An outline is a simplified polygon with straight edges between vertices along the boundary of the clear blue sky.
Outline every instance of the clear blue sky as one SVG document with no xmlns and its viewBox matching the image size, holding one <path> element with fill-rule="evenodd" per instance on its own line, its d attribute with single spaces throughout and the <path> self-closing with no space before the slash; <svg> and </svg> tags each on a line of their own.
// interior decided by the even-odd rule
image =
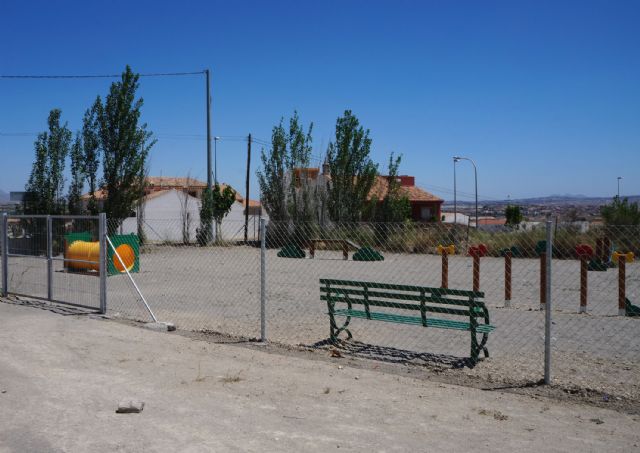
<svg viewBox="0 0 640 453">
<path fill-rule="evenodd" d="M 470 1 L 472 2 L 276 1 L 224 2 L 59 1 L 3 2 L 0 18 L 0 74 L 117 74 L 129 63 L 136 72 L 195 71 L 210 67 L 213 72 L 213 134 L 223 136 L 253 135 L 268 141 L 273 125 L 297 109 L 305 124 L 314 121 L 314 155 L 323 156 L 334 131 L 335 119 L 346 109 L 352 109 L 373 137 L 373 157 L 385 169 L 390 151 L 404 154 L 400 172 L 415 175 L 419 185 L 447 199 L 452 198 L 454 153 L 472 157 L 478 164 L 480 197 L 501 199 L 566 193 L 605 196 L 615 195 L 617 176 L 623 176 L 622 194 L 640 194 L 640 2 Z M 145 102 L 143 118 L 160 138 L 151 155 L 151 174 L 206 178 L 204 77 L 192 76 L 180 78 L 144 78 L 140 92 Z M 72 129 L 79 129 L 83 112 L 98 94 L 105 95 L 111 80 L 0 80 L 0 134 L 44 131 L 49 109 L 59 107 Z M 34 136 L 1 136 L 0 141 L 0 190 L 22 190 L 31 168 Z M 222 140 L 218 145 L 218 177 L 238 188 L 244 187 L 246 148 L 243 142 Z M 458 168 L 458 189 L 462 198 L 473 196 L 473 168 L 463 161 Z M 258 197 L 254 173 L 260 163 L 257 145 L 252 160 L 253 197 Z"/>
</svg>

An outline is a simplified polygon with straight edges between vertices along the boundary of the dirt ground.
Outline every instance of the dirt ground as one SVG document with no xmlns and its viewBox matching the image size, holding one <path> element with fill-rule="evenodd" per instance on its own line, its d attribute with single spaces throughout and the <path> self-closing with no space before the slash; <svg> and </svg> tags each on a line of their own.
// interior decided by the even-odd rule
<svg viewBox="0 0 640 453">
<path fill-rule="evenodd" d="M 640 444 L 640 417 L 605 409 L 497 391 L 484 391 L 350 366 L 346 358 L 307 359 L 270 353 L 259 348 L 210 343 L 174 334 L 154 332 L 43 303 L 36 308 L 0 302 L 0 318 L 4 323 L 0 335 L 0 443 L 0 451 L 19 452 L 96 451 L 257 451 L 459 451 L 634 451 Z M 121 399 L 143 399 L 145 408 L 140 414 L 115 414 L 115 409 Z"/>
<path fill-rule="evenodd" d="M 482 258 L 480 286 L 491 314 L 491 323 L 497 327 L 488 342 L 491 357 L 472 369 L 450 369 L 470 354 L 468 333 L 356 320 L 351 325 L 355 340 L 362 346 L 357 354 L 387 361 L 404 361 L 495 384 L 515 385 L 535 382 L 543 376 L 544 332 L 544 312 L 539 310 L 540 264 L 537 259 L 513 259 L 513 297 L 509 309 L 504 305 L 504 259 Z M 158 246 L 147 248 L 141 256 L 141 271 L 133 276 L 159 318 L 173 322 L 182 329 L 223 333 L 241 338 L 252 338 L 260 335 L 260 262 L 259 249 L 243 246 L 206 248 Z M 552 330 L 553 371 L 554 383 L 568 390 L 591 391 L 640 402 L 640 319 L 617 316 L 617 271 L 589 272 L 589 314 L 578 314 L 580 281 L 577 260 L 554 260 L 552 280 L 553 321 Z M 440 286 L 440 258 L 434 255 L 386 254 L 383 262 L 342 261 L 340 252 L 318 251 L 315 259 L 298 260 L 277 257 L 277 250 L 267 250 L 267 339 L 284 345 L 313 347 L 328 337 L 326 305 L 319 300 L 319 278 L 336 278 L 434 286 Z M 62 273 L 61 263 L 56 262 L 54 298 L 98 307 L 97 277 Z M 126 319 L 149 320 L 126 276 L 113 276 L 108 279 L 108 314 Z M 25 258 L 10 261 L 10 291 L 46 296 L 44 261 Z M 469 289 L 472 285 L 471 258 L 453 255 L 449 260 L 449 284 L 451 288 Z M 627 265 L 627 295 L 636 304 L 640 299 L 640 263 Z"/>
</svg>

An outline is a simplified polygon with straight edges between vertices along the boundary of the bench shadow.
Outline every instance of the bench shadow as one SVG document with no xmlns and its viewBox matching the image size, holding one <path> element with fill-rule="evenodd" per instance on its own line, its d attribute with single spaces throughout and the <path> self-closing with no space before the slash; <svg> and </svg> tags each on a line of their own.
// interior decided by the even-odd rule
<svg viewBox="0 0 640 453">
<path fill-rule="evenodd" d="M 332 343 L 329 339 L 325 339 L 310 345 L 302 345 L 311 349 L 328 349 L 333 346 L 341 353 L 356 357 L 396 364 L 410 364 L 415 365 L 444 367 L 456 369 L 466 367 L 472 367 L 473 365 L 470 359 L 444 354 L 437 354 L 425 352 L 417 352 L 386 346 L 373 345 L 352 340 L 345 341 L 341 340 L 337 343 Z"/>
</svg>

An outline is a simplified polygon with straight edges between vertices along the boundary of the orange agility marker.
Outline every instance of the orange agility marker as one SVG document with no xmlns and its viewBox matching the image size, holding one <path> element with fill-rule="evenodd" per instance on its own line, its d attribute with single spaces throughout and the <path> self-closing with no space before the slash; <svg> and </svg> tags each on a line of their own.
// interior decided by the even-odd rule
<svg viewBox="0 0 640 453">
<path fill-rule="evenodd" d="M 455 253 L 455 245 L 451 244 L 453 245 L 446 246 L 438 245 L 436 248 L 436 252 L 440 255 L 446 254 L 450 255 L 454 255 Z"/>
<path fill-rule="evenodd" d="M 612 256 L 612 260 L 614 263 L 618 263 L 622 261 L 624 261 L 627 263 L 632 263 L 634 260 L 634 254 L 635 253 L 631 252 L 624 253 L 616 251 L 617 252 L 613 252 Z"/>
</svg>

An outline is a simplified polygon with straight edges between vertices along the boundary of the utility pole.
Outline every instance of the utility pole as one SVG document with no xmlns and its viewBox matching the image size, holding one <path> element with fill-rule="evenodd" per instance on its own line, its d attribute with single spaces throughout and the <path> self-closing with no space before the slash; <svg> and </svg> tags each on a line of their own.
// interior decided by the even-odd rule
<svg viewBox="0 0 640 453">
<path fill-rule="evenodd" d="M 211 138 L 211 107 L 210 84 L 210 69 L 205 69 L 206 81 L 206 99 L 207 121 L 207 185 L 209 196 L 211 196 L 212 190 L 212 173 Z M 215 228 L 214 226 L 215 222 L 212 222 L 210 235 L 212 239 L 216 237 Z"/>
<path fill-rule="evenodd" d="M 244 240 L 246 244 L 248 241 L 248 232 L 249 210 L 249 202 L 250 180 L 250 173 L 251 151 L 251 146 L 252 138 L 250 133 L 248 136 L 247 160 L 246 181 L 245 213 L 245 225 Z"/>
<path fill-rule="evenodd" d="M 212 176 L 211 141 L 211 107 L 210 84 L 210 70 L 205 68 L 206 82 L 206 96 L 207 138 L 207 186 L 210 192 L 212 189 Z"/>
</svg>

